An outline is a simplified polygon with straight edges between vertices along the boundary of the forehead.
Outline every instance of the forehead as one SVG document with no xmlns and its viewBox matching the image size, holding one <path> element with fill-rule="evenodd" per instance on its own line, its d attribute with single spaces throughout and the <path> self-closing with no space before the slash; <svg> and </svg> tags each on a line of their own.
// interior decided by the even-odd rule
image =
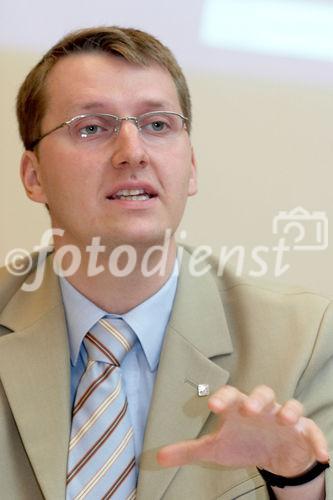
<svg viewBox="0 0 333 500">
<path fill-rule="evenodd" d="M 148 66 L 141 66 L 130 63 L 123 58 L 103 53 L 83 53 L 64 57 L 57 62 L 48 74 L 45 93 L 46 101 L 46 114 L 64 114 L 68 117 L 86 111 L 113 111 L 121 114 L 126 113 L 132 114 L 145 112 L 145 105 L 148 111 L 154 109 L 168 109 L 181 112 L 176 86 L 170 74 L 167 70 L 155 63 Z"/>
</svg>

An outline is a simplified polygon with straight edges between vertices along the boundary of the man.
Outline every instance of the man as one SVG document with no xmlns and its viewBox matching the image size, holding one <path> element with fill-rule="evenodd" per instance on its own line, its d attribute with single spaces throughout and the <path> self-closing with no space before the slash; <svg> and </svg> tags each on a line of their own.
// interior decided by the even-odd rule
<svg viewBox="0 0 333 500">
<path fill-rule="evenodd" d="M 71 33 L 50 50 L 30 73 L 19 91 L 17 106 L 21 135 L 25 148 L 21 165 L 22 180 L 29 199 L 47 205 L 54 230 L 54 252 L 44 261 L 37 256 L 35 266 L 26 277 L 14 277 L 7 269 L 1 273 L 0 360 L 0 469 L 1 499 L 119 498 L 164 499 L 302 498 L 309 499 L 333 498 L 328 446 L 333 440 L 331 420 L 333 368 L 331 339 L 332 307 L 328 300 L 305 292 L 242 282 L 227 273 L 220 279 L 214 267 L 200 277 L 194 276 L 190 253 L 183 250 L 178 255 L 174 235 L 183 213 L 187 197 L 196 194 L 196 161 L 190 139 L 191 116 L 190 99 L 184 76 L 169 50 L 148 34 L 137 30 L 103 27 Z M 40 286 L 27 291 L 42 268 L 44 278 Z M 125 352 L 120 355 L 107 345 L 110 340 Z"/>
</svg>

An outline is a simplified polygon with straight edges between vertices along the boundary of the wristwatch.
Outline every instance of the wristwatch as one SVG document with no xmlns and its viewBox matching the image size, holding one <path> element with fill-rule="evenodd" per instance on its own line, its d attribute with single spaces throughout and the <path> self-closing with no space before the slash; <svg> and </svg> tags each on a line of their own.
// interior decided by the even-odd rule
<svg viewBox="0 0 333 500">
<path fill-rule="evenodd" d="M 298 476 L 292 477 L 286 477 L 274 474 L 266 470 L 257 468 L 258 471 L 265 481 L 267 485 L 271 486 L 275 486 L 281 488 L 288 486 L 297 486 L 305 484 L 311 481 L 321 474 L 324 470 L 330 467 L 329 463 L 316 462 L 314 466 L 309 470 L 303 474 Z"/>
</svg>

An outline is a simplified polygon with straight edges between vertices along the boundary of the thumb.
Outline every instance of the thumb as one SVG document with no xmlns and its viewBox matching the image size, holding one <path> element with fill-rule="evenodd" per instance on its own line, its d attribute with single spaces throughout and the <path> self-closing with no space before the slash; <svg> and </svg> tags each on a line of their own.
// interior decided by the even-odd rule
<svg viewBox="0 0 333 500">
<path fill-rule="evenodd" d="M 160 449 L 157 454 L 157 460 L 160 465 L 164 467 L 169 467 L 180 466 L 193 463 L 194 461 L 209 460 L 211 453 L 210 454 L 211 448 L 212 436 L 207 435 L 198 439 L 179 442 L 171 445 L 166 446 Z"/>
</svg>

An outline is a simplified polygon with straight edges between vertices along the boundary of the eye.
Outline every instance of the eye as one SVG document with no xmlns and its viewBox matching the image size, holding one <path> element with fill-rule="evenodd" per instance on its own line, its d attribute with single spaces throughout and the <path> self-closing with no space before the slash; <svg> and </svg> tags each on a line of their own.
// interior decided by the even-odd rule
<svg viewBox="0 0 333 500">
<path fill-rule="evenodd" d="M 168 127 L 168 126 L 167 122 L 160 119 L 159 120 L 155 120 L 148 124 L 147 127 L 148 127 L 154 132 L 160 132 L 165 131 Z"/>
<path fill-rule="evenodd" d="M 99 125 L 92 124 L 83 127 L 79 129 L 79 133 L 81 138 L 86 138 L 89 136 L 96 135 L 105 131 L 106 131 L 106 129 Z"/>
<path fill-rule="evenodd" d="M 170 118 L 162 113 L 160 115 L 159 113 L 149 114 L 149 113 L 140 117 L 139 118 L 139 127 L 145 134 L 152 135 L 163 135 L 169 132 L 172 127 L 172 124 Z"/>
<path fill-rule="evenodd" d="M 115 125 L 116 123 L 113 116 L 105 115 L 88 115 L 86 116 L 81 116 L 72 122 L 70 127 L 70 131 L 74 139 L 80 141 L 86 141 L 90 140 L 106 138 L 114 132 Z"/>
</svg>

